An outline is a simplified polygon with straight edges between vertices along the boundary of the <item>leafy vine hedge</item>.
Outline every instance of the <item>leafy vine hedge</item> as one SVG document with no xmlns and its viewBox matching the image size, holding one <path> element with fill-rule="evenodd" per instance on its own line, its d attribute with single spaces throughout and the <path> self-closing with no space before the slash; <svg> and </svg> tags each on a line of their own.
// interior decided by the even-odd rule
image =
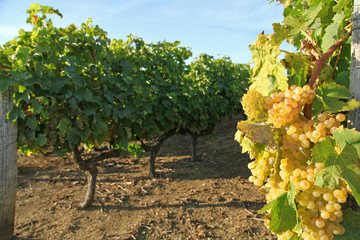
<svg viewBox="0 0 360 240">
<path fill-rule="evenodd" d="M 235 64 L 227 56 L 220 59 L 204 54 L 193 60 L 190 48 L 179 46 L 180 42 L 170 42 L 146 43 L 143 39 L 130 35 L 126 40 L 118 39 L 109 39 L 106 32 L 89 20 L 79 27 L 72 25 L 62 28 L 53 25 L 50 15 L 62 16 L 59 11 L 51 7 L 32 4 L 29 9 L 27 22 L 33 25 L 32 31 L 19 30 L 19 36 L 0 47 L 1 68 L 0 75 L 0 91 L 14 90 L 15 108 L 8 113 L 8 118 L 18 124 L 18 149 L 27 154 L 37 153 L 62 155 L 73 152 L 73 158 L 88 175 L 88 190 L 86 198 L 81 207 L 88 207 L 93 202 L 97 171 L 96 162 L 128 152 L 138 154 L 145 150 L 150 153 L 150 177 L 155 177 L 155 158 L 163 141 L 176 133 L 191 134 L 193 141 L 193 159 L 196 158 L 196 140 L 198 136 L 211 133 L 215 125 L 224 117 L 239 113 L 242 107 L 239 101 L 248 85 L 249 65 Z M 82 154 L 86 149 L 101 150 L 95 157 L 84 159 Z"/>
</svg>

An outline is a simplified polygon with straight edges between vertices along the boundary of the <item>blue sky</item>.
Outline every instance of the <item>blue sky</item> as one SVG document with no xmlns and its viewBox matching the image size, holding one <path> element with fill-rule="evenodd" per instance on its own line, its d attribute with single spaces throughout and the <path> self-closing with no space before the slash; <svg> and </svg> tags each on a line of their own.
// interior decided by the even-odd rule
<svg viewBox="0 0 360 240">
<path fill-rule="evenodd" d="M 26 11 L 31 3 L 35 2 L 44 5 L 51 6 L 59 10 L 63 15 L 62 19 L 54 18 L 55 26 L 66 26 L 72 23 L 79 25 L 91 17 L 94 24 L 97 24 L 107 32 L 110 38 L 124 38 L 131 33 L 142 38 L 147 42 L 170 41 L 180 40 L 182 46 L 190 47 L 195 57 L 201 53 L 206 53 L 216 57 L 229 56 L 234 62 L 247 63 L 251 61 L 251 54 L 248 47 L 263 30 L 267 33 L 272 33 L 272 23 L 282 21 L 283 7 L 275 3 L 269 4 L 267 0 L 36 0 L 0 0 L 0 44 L 7 42 L 17 35 L 19 29 L 31 29 L 30 25 L 26 24 Z"/>
</svg>

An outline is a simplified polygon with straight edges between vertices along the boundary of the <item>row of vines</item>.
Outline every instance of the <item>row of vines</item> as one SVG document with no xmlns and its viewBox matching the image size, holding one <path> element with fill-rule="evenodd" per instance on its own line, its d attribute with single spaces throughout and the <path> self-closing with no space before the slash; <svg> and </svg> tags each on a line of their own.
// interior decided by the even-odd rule
<svg viewBox="0 0 360 240">
<path fill-rule="evenodd" d="M 252 83 L 242 100 L 243 107 L 248 120 L 239 122 L 235 138 L 246 152 L 254 159 L 249 165 L 252 175 L 249 179 L 266 195 L 267 205 L 259 211 L 267 214 L 265 223 L 274 234 L 280 239 L 328 240 L 333 239 L 360 239 L 360 214 L 354 211 L 360 203 L 360 133 L 354 129 L 349 129 L 352 123 L 348 121 L 349 112 L 359 107 L 360 103 L 355 100 L 350 100 L 351 34 L 353 30 L 353 0 L 278 0 L 284 7 L 284 19 L 282 23 L 273 23 L 274 31 L 272 35 L 260 34 L 255 42 L 250 46 L 253 56 L 253 65 L 250 78 Z M 280 50 L 280 45 L 286 41 L 295 51 Z M 281 53 L 284 58 L 280 60 Z"/>
<path fill-rule="evenodd" d="M 54 27 L 50 15 L 62 16 L 60 12 L 51 7 L 32 4 L 28 11 L 29 17 L 27 21 L 33 25 L 32 31 L 20 30 L 18 37 L 7 43 L 0 49 L 1 69 L 0 91 L 13 91 L 15 106 L 8 114 L 8 118 L 18 123 L 18 149 L 27 154 L 37 153 L 62 155 L 71 153 L 81 169 L 88 173 L 88 190 L 86 198 L 81 207 L 86 208 L 93 202 L 95 190 L 97 170 L 96 163 L 102 160 L 128 153 L 139 154 L 144 150 L 150 153 L 150 177 L 155 177 L 155 159 L 163 141 L 176 133 L 189 134 L 192 138 L 192 158 L 196 159 L 196 140 L 199 136 L 211 133 L 215 125 L 224 117 L 240 113 L 241 107 L 239 100 L 244 93 L 248 83 L 249 69 L 247 65 L 236 64 L 226 57 L 219 59 L 203 54 L 193 60 L 190 48 L 179 46 L 180 42 L 169 42 L 147 43 L 131 34 L 126 40 L 108 38 L 106 32 L 98 26 L 93 26 L 90 20 L 79 27 L 72 25 L 64 28 Z M 99 153 L 90 158 L 84 158 L 84 153 L 90 149 Z"/>
</svg>

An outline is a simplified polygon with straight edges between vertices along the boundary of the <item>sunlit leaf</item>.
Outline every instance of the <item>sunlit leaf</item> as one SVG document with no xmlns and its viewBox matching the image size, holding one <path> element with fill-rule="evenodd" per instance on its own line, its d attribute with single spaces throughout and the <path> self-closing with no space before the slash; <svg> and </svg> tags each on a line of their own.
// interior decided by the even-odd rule
<svg viewBox="0 0 360 240">
<path fill-rule="evenodd" d="M 358 186 L 360 186 L 360 165 L 359 161 L 360 147 L 360 134 L 354 130 L 340 128 L 334 132 L 334 138 L 326 137 L 326 140 L 319 142 L 313 152 L 313 162 L 324 162 L 325 168 L 317 174 L 315 181 L 316 185 L 323 188 L 327 187 L 334 189 L 338 186 L 340 177 L 341 178 L 345 179 L 353 192 L 354 196 L 358 203 L 360 203 L 360 190 Z M 334 149 L 336 145 L 340 147 L 340 153 Z"/>
<path fill-rule="evenodd" d="M 287 192 L 282 193 L 275 199 L 270 202 L 259 211 L 259 213 L 263 213 L 270 210 L 270 214 L 266 217 L 270 220 L 270 230 L 277 234 L 290 230 L 294 229 L 297 223 L 297 212 L 295 203 L 295 199 L 296 191 L 293 185 L 291 183 L 291 190 Z"/>
<path fill-rule="evenodd" d="M 257 143 L 265 144 L 267 147 L 272 148 L 276 148 L 276 140 L 275 142 L 276 137 L 274 133 L 274 130 L 270 124 L 256 123 L 254 123 L 246 121 L 240 121 L 237 126 L 237 129 L 244 133 L 246 137 L 250 139 L 252 142 Z"/>
<path fill-rule="evenodd" d="M 314 101 L 314 107 L 317 111 L 313 111 L 313 115 L 317 115 L 319 112 L 326 111 L 333 113 L 340 111 L 346 111 L 353 110 L 360 107 L 360 103 L 355 100 L 347 101 L 350 96 L 350 91 L 345 86 L 341 85 L 332 82 L 330 83 L 325 83 L 321 86 L 316 89 L 317 98 Z"/>
<path fill-rule="evenodd" d="M 264 96 L 268 96 L 268 94 L 272 91 L 275 84 L 279 90 L 284 90 L 288 88 L 287 79 L 285 75 L 285 70 L 284 66 L 280 62 L 279 57 L 280 53 L 279 46 L 272 41 L 272 36 L 268 35 L 260 34 L 255 42 L 249 47 L 252 53 L 252 57 L 254 64 L 253 68 L 251 69 L 252 73 L 251 78 L 252 84 L 250 87 L 251 90 L 255 90 L 259 92 Z M 269 76 L 272 80 L 269 85 Z"/>
</svg>

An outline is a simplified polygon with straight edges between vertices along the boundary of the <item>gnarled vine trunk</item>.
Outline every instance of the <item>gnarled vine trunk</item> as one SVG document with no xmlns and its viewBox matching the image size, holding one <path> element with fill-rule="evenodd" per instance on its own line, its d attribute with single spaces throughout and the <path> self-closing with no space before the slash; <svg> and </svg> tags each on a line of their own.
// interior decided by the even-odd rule
<svg viewBox="0 0 360 240">
<path fill-rule="evenodd" d="M 7 119 L 7 114 L 11 109 L 13 105 L 12 92 L 10 88 L 4 92 L 0 92 L 0 240 L 7 240 L 12 237 L 14 230 L 15 209 L 15 205 L 17 182 L 17 159 L 16 155 L 17 145 L 17 131 L 16 124 L 14 124 Z"/>
</svg>

